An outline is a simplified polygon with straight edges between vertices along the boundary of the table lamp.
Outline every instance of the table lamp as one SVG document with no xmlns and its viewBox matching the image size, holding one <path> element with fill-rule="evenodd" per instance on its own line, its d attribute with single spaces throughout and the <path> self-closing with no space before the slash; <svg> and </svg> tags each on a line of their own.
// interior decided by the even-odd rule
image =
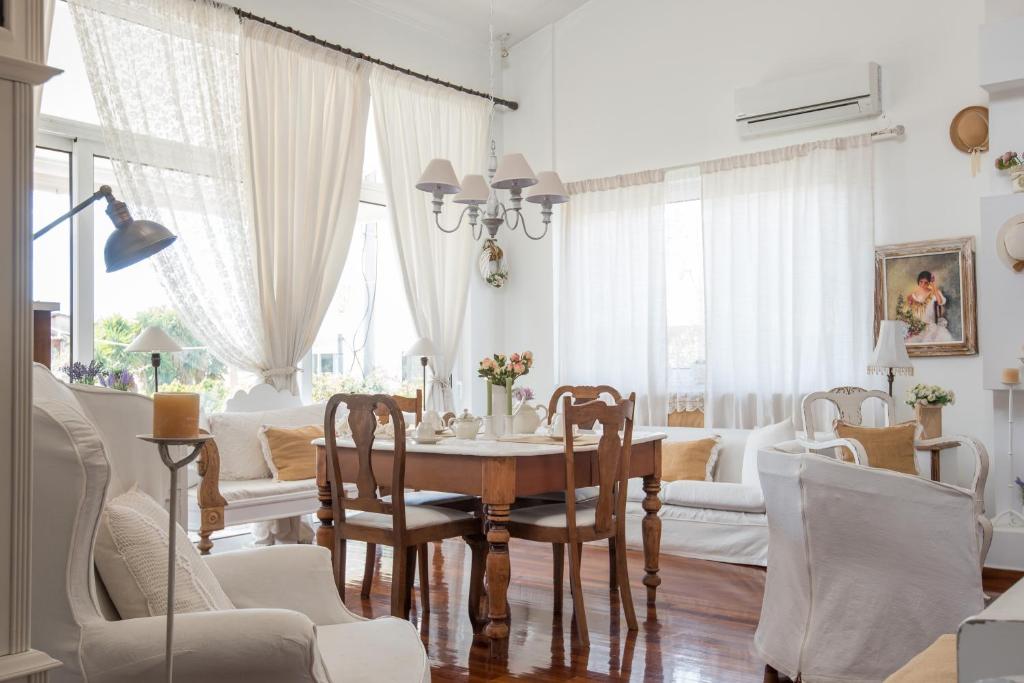
<svg viewBox="0 0 1024 683">
<path fill-rule="evenodd" d="M 435 355 L 435 350 L 430 340 L 425 337 L 420 337 L 405 353 L 406 356 L 419 356 L 422 369 L 423 399 L 426 402 L 426 375 L 428 359 Z"/>
<path fill-rule="evenodd" d="M 905 341 L 907 329 L 906 322 L 890 320 L 882 320 L 880 326 L 878 337 L 872 359 L 867 368 L 868 374 L 879 374 L 886 375 L 888 380 L 888 395 L 893 396 L 893 383 L 896 374 L 911 376 L 915 373 L 907 351 Z"/>
<path fill-rule="evenodd" d="M 163 329 L 157 326 L 148 326 L 131 343 L 125 350 L 129 352 L 145 352 L 151 354 L 151 360 L 154 371 L 154 394 L 159 390 L 158 370 L 161 362 L 161 353 L 175 353 L 184 351 Z"/>
<path fill-rule="evenodd" d="M 133 219 L 125 203 L 115 199 L 109 186 L 103 185 L 95 193 L 63 215 L 33 234 L 34 241 L 58 225 L 86 208 L 100 198 L 106 198 L 108 204 L 106 212 L 115 226 L 114 232 L 108 237 L 104 249 L 104 259 L 107 273 L 117 271 L 153 255 L 169 246 L 176 240 L 176 236 L 161 224 L 151 221 Z"/>
</svg>

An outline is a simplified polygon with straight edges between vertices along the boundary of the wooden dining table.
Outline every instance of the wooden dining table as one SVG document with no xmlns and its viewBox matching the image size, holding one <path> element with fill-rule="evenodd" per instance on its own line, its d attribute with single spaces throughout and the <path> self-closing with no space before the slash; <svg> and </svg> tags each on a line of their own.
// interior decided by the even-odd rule
<svg viewBox="0 0 1024 683">
<path fill-rule="evenodd" d="M 517 498 L 565 489 L 564 444 L 552 439 L 550 443 L 523 443 L 514 441 L 446 438 L 435 444 L 418 444 L 411 440 L 407 441 L 405 483 L 407 488 L 469 495 L 481 498 L 488 549 L 485 577 L 488 600 L 487 622 L 482 631 L 494 644 L 507 646 L 509 634 L 509 611 L 507 593 L 512 573 L 508 531 L 510 508 Z M 658 574 L 662 523 L 659 516 L 661 476 L 661 441 L 668 437 L 664 432 L 634 430 L 628 476 L 642 478 L 644 495 L 642 506 L 645 514 L 641 522 L 647 604 L 653 606 L 661 579 Z M 317 544 L 332 549 L 334 537 L 331 489 L 327 477 L 325 440 L 320 439 L 313 442 L 317 450 L 317 482 L 319 499 Z M 575 445 L 575 482 L 578 487 L 597 485 L 595 445 Z M 373 451 L 373 468 L 378 481 L 390 481 L 393 440 L 376 439 Z M 338 450 L 343 480 L 351 480 L 357 469 L 357 458 L 353 441 L 338 437 Z"/>
</svg>

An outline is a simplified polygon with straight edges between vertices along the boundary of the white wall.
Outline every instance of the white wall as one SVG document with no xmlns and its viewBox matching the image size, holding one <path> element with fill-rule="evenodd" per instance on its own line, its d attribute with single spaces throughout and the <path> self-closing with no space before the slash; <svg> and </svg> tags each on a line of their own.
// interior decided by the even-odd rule
<svg viewBox="0 0 1024 683">
<path fill-rule="evenodd" d="M 988 101 L 977 76 L 977 28 L 984 20 L 983 0 L 865 0 L 855 3 L 786 0 L 782 2 L 706 2 L 670 0 L 594 0 L 514 47 L 503 73 L 503 95 L 520 101 L 521 110 L 504 116 L 505 148 L 525 152 L 538 171 L 554 162 L 566 181 L 683 164 L 901 124 L 907 127 L 907 139 L 876 144 L 876 243 L 881 244 L 979 234 L 978 197 L 986 192 L 986 175 L 971 178 L 967 156 L 952 148 L 948 134 L 949 121 L 959 108 Z M 733 125 L 733 92 L 739 87 L 840 64 L 873 60 L 882 65 L 885 117 L 747 141 L 739 140 Z M 512 260 L 512 278 L 503 293 L 507 348 L 532 347 L 538 354 L 537 372 L 530 383 L 544 391 L 554 384 L 552 265 L 554 242 L 529 243 L 519 234 L 502 239 Z M 915 377 L 896 381 L 899 394 L 912 382 L 938 383 L 957 391 L 958 404 L 945 412 L 945 433 L 969 432 L 992 444 L 992 397 L 981 388 L 979 357 L 917 359 Z M 909 418 L 910 410 L 901 405 L 901 417 Z"/>
</svg>

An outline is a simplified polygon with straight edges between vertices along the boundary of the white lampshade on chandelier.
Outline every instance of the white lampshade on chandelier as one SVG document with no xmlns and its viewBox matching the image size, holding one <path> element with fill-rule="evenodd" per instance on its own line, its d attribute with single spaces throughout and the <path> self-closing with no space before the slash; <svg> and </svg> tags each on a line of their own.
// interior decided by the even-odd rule
<svg viewBox="0 0 1024 683">
<path fill-rule="evenodd" d="M 480 223 L 485 227 L 491 239 L 495 238 L 500 227 L 504 225 L 510 230 L 516 230 L 520 225 L 529 239 L 540 240 L 546 235 L 550 226 L 553 205 L 568 202 L 569 196 L 558 174 L 552 170 L 535 174 L 524 156 L 518 153 L 504 154 L 498 162 L 495 143 L 492 139 L 487 181 L 482 175 L 472 174 L 464 176 L 460 185 L 450 160 L 434 159 L 430 161 L 416 184 L 417 189 L 431 194 L 436 226 L 445 233 L 455 233 L 467 217 L 475 239 L 479 240 L 483 233 Z M 536 237 L 530 233 L 522 212 L 523 190 L 527 188 L 531 188 L 525 197 L 525 201 L 541 205 L 543 232 Z M 454 228 L 446 228 L 440 219 L 444 204 L 444 195 L 454 194 L 453 202 L 465 205 Z M 490 93 L 493 101 L 494 25 L 490 29 L 489 53 L 492 72 Z M 498 199 L 498 190 L 509 192 L 507 205 Z M 485 205 L 482 220 L 480 207 Z M 490 9 L 493 17 L 493 0 Z"/>
</svg>

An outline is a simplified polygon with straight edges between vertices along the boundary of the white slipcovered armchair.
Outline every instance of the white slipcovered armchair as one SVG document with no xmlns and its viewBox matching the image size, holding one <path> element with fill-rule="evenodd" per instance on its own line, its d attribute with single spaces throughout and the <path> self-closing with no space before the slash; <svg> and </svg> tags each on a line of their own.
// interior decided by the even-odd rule
<svg viewBox="0 0 1024 683">
<path fill-rule="evenodd" d="M 230 553 L 204 558 L 237 609 L 178 614 L 175 620 L 175 672 L 178 679 L 192 683 L 249 683 L 375 681 L 430 681 L 429 665 L 417 632 L 410 623 L 391 617 L 368 621 L 349 612 L 342 604 L 334 586 L 329 552 L 313 546 L 280 546 Z M 122 493 L 128 483 L 108 461 L 102 429 L 85 416 L 72 395 L 54 391 L 36 398 L 34 409 L 33 558 L 33 641 L 64 664 L 50 674 L 53 682 L 118 683 L 159 680 L 163 678 L 165 617 L 120 619 L 93 567 L 96 530 L 106 497 Z M 115 411 L 108 411 L 111 421 L 103 427 L 126 434 L 149 430 L 126 421 Z M 147 453 L 135 466 L 162 468 L 155 454 Z"/>
<path fill-rule="evenodd" d="M 757 651 L 770 667 L 795 679 L 799 674 L 803 681 L 881 681 L 942 634 L 955 632 L 960 622 L 983 607 L 981 567 L 985 530 L 980 522 L 973 491 L 904 474 L 846 463 L 815 454 L 791 454 L 768 448 L 759 453 L 758 466 L 766 503 L 770 540 L 764 601 L 754 644 Z"/>
</svg>

